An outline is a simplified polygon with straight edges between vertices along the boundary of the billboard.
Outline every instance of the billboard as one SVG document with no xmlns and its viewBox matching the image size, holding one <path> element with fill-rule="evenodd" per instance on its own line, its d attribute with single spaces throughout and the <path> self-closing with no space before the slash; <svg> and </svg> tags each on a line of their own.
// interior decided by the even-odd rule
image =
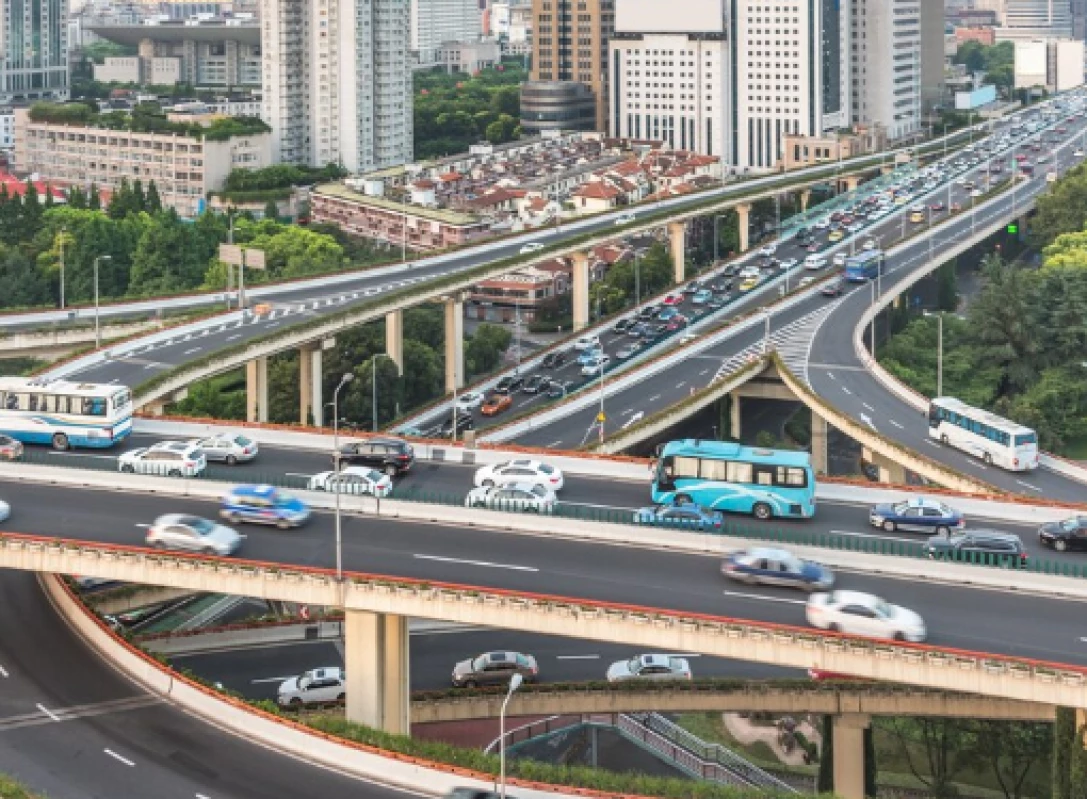
<svg viewBox="0 0 1087 799">
<path fill-rule="evenodd" d="M 955 109 L 960 111 L 976 109 L 996 101 L 996 87 L 993 85 L 986 85 L 971 91 L 960 91 L 955 93 Z"/>
<path fill-rule="evenodd" d="M 682 13 L 670 13 L 669 5 L 661 0 L 624 0 L 616 4 L 615 19 L 615 31 L 626 33 L 724 33 L 725 0 L 682 0 L 678 5 Z"/>
</svg>

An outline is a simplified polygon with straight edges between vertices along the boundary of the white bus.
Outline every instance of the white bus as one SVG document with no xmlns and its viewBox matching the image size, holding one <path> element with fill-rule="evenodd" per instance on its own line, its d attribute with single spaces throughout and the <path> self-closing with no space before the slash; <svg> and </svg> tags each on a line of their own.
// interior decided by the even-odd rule
<svg viewBox="0 0 1087 799">
<path fill-rule="evenodd" d="M 106 448 L 122 440 L 131 432 L 133 410 L 131 392 L 126 386 L 14 377 L 0 377 L 0 432 L 25 443 L 47 444 L 58 450 L 80 447 Z"/>
<path fill-rule="evenodd" d="M 1037 433 L 1032 429 L 998 416 L 990 412 L 970 406 L 955 398 L 941 397 L 930 400 L 929 413 L 929 435 L 944 444 L 956 447 L 982 459 L 986 464 L 993 464 L 1012 471 L 1025 471 L 1035 469 L 1038 465 Z"/>
</svg>

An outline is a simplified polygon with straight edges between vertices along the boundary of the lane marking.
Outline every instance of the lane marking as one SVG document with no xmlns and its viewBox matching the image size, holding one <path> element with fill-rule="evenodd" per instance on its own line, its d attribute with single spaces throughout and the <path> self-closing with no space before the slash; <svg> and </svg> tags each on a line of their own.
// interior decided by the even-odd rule
<svg viewBox="0 0 1087 799">
<path fill-rule="evenodd" d="M 77 452 L 67 452 L 49 451 L 49 455 L 60 456 L 103 459 L 112 460 L 116 460 L 117 456 L 115 455 L 102 455 Z"/>
<path fill-rule="evenodd" d="M 183 354 L 186 355 L 190 355 L 200 351 L 203 347 L 195 347 L 185 351 Z"/>
<path fill-rule="evenodd" d="M 892 536 L 879 533 L 860 532 L 834 529 L 829 530 L 829 533 L 837 535 L 868 538 L 879 540 L 890 540 L 909 543 L 920 543 L 922 539 L 914 538 L 909 538 Z"/>
<path fill-rule="evenodd" d="M 623 411 L 622 411 L 620 415 L 625 416 L 629 415 L 633 413 L 633 409 L 627 409 Z"/>
<path fill-rule="evenodd" d="M 686 384 L 685 380 L 684 382 L 681 382 L 676 385 L 676 389 L 681 388 L 686 385 Z"/>
<path fill-rule="evenodd" d="M 1041 493 L 1041 489 L 1033 485 L 1021 480 L 1017 479 L 1016 482 L 1021 485 L 1033 491 Z"/>
<path fill-rule="evenodd" d="M 314 476 L 313 474 L 307 474 L 291 472 L 286 472 L 284 476 L 293 476 L 308 479 Z"/>
<path fill-rule="evenodd" d="M 843 392 L 849 395 L 852 395 L 852 391 L 848 388 L 844 386 L 843 385 L 842 390 Z"/>
<path fill-rule="evenodd" d="M 751 600 L 773 602 L 797 605 L 806 605 L 806 601 L 802 600 L 771 596 L 744 593 L 740 592 L 725 591 L 721 592 L 726 596 Z"/>
<path fill-rule="evenodd" d="M 703 376 L 707 374 L 709 370 L 707 369 L 703 370 L 699 373 L 699 376 Z"/>
<path fill-rule="evenodd" d="M 870 404 L 862 402 L 863 407 L 864 407 L 868 410 L 874 412 L 874 409 Z"/>
<path fill-rule="evenodd" d="M 635 508 L 600 504 L 573 502 L 560 501 L 558 504 L 565 506 L 572 506 L 600 509 L 627 511 L 633 511 Z"/>
<path fill-rule="evenodd" d="M 60 722 L 61 718 L 40 703 L 37 703 L 36 706 L 42 713 L 49 717 L 52 721 L 56 722 Z"/>
<path fill-rule="evenodd" d="M 272 683 L 278 682 L 281 683 L 299 675 L 289 675 L 291 676 L 267 678 L 251 679 L 251 684 Z"/>
<path fill-rule="evenodd" d="M 210 797 L 200 793 L 196 793 L 194 797 L 194 799 L 210 799 Z"/>
<path fill-rule="evenodd" d="M 661 395 L 659 394 L 653 396 L 649 398 L 649 402 L 653 402 L 659 399 Z"/>
<path fill-rule="evenodd" d="M 238 338 L 240 338 L 240 334 L 234 334 L 232 335 L 227 337 L 226 340 L 229 341 L 234 340 Z"/>
<path fill-rule="evenodd" d="M 941 445 L 931 440 L 926 438 L 924 442 L 928 444 L 931 446 L 939 448 L 941 447 Z"/>
<path fill-rule="evenodd" d="M 146 523 L 137 523 L 133 526 L 136 526 L 138 528 L 144 529 L 148 529 L 152 526 L 151 525 Z"/>
<path fill-rule="evenodd" d="M 556 656 L 556 660 L 598 660 L 601 656 L 597 654 L 590 654 L 588 655 L 562 655 Z"/>
<path fill-rule="evenodd" d="M 904 429 L 903 425 L 900 424 L 894 420 L 888 420 L 890 424 L 894 426 L 899 429 Z"/>
<path fill-rule="evenodd" d="M 469 565 L 487 568 L 494 568 L 528 572 L 538 572 L 539 568 L 517 565 L 493 563 L 493 562 L 460 559 L 448 557 L 418 554 L 414 554 L 413 557 L 419 559 L 464 565 Z"/>
<path fill-rule="evenodd" d="M 102 750 L 108 755 L 114 758 L 129 767 L 134 767 L 136 763 L 120 755 L 108 748 Z"/>
<path fill-rule="evenodd" d="M 554 448 L 560 446 L 563 442 L 559 440 L 547 445 L 547 448 Z"/>
</svg>

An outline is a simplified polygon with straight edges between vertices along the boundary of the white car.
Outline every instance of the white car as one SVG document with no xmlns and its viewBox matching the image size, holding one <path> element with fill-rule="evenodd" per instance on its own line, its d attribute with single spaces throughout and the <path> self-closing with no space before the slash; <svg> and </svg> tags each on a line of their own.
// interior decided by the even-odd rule
<svg viewBox="0 0 1087 799">
<path fill-rule="evenodd" d="M 820 629 L 877 638 L 920 642 L 926 639 L 926 628 L 923 619 L 916 613 L 903 607 L 891 604 L 876 596 L 858 591 L 836 591 L 829 593 L 816 593 L 811 595 L 806 605 L 806 617 L 809 624 Z"/>
<path fill-rule="evenodd" d="M 575 341 L 574 348 L 577 351 L 592 350 L 601 348 L 601 344 L 599 336 L 595 335 L 587 335 L 581 337 Z"/>
<path fill-rule="evenodd" d="M 530 511 L 540 513 L 549 513 L 553 510 L 556 499 L 555 493 L 549 489 L 535 483 L 513 483 L 507 485 L 475 488 L 468 493 L 465 502 L 466 507 L 481 507 L 499 510 L 522 511 Z"/>
<path fill-rule="evenodd" d="M 799 262 L 797 258 L 788 258 L 779 262 L 778 267 L 783 270 L 788 270 L 793 268 L 797 266 Z"/>
<path fill-rule="evenodd" d="M 742 281 L 752 279 L 760 279 L 762 275 L 761 269 L 755 265 L 749 265 L 742 268 L 738 274 L 738 279 Z"/>
<path fill-rule="evenodd" d="M 309 670 L 298 676 L 290 678 L 281 683 L 277 692 L 277 704 L 286 707 L 300 707 L 304 705 L 312 705 L 340 703 L 346 700 L 346 676 L 343 670 L 337 667 L 327 667 Z"/>
<path fill-rule="evenodd" d="M 614 223 L 616 225 L 623 225 L 628 224 L 634 222 L 636 217 L 634 213 L 624 213 L 617 217 Z"/>
<path fill-rule="evenodd" d="M 383 498 L 388 496 L 393 487 L 392 478 L 382 472 L 360 466 L 349 466 L 342 469 L 338 475 L 335 471 L 326 471 L 313 475 L 308 482 L 308 490 L 335 492 L 359 495 L 365 494 Z"/>
<path fill-rule="evenodd" d="M 835 267 L 841 267 L 845 265 L 847 257 L 846 253 L 839 253 L 834 255 L 832 263 Z"/>
<path fill-rule="evenodd" d="M 804 260 L 804 268 L 808 270 L 817 270 L 826 266 L 828 261 L 826 257 L 818 255 L 809 255 Z"/>
<path fill-rule="evenodd" d="M 864 250 L 874 250 L 878 248 L 878 242 L 874 239 L 869 239 L 864 242 L 863 247 Z"/>
<path fill-rule="evenodd" d="M 482 404 L 485 398 L 484 394 L 480 392 L 473 392 L 469 391 L 459 395 L 456 402 L 457 411 L 469 413 L 479 408 Z"/>
<path fill-rule="evenodd" d="M 772 256 L 776 253 L 777 248 L 777 244 L 772 242 L 762 247 L 759 251 L 759 255 L 767 257 Z"/>
<path fill-rule="evenodd" d="M 10 516 L 10 505 L 6 502 L 0 500 L 0 522 L 7 520 Z"/>
<path fill-rule="evenodd" d="M 196 477 L 206 469 L 206 458 L 203 451 L 191 443 L 176 441 L 156 444 L 150 447 L 133 449 L 121 454 L 118 458 L 118 467 L 121 472 L 168 476 L 173 477 Z"/>
<path fill-rule="evenodd" d="M 821 218 L 814 223 L 814 227 L 819 230 L 827 230 L 830 226 L 830 222 L 829 218 L 825 217 Z"/>
<path fill-rule="evenodd" d="M 692 673 L 687 659 L 665 654 L 645 654 L 610 664 L 605 676 L 609 682 L 615 682 L 647 679 L 656 681 L 663 680 L 691 680 Z"/>
<path fill-rule="evenodd" d="M 564 487 L 564 476 L 561 470 L 541 461 L 532 459 L 515 459 L 506 462 L 484 466 L 477 470 L 474 477 L 474 486 L 479 487 L 488 487 L 518 483 L 530 483 L 544 486 L 557 493 Z"/>
<path fill-rule="evenodd" d="M 145 539 L 148 546 L 158 549 L 168 549 L 193 552 L 224 557 L 234 553 L 245 538 L 230 527 L 199 517 L 182 514 L 167 514 L 157 518 L 147 531 Z"/>
<path fill-rule="evenodd" d="M 1073 157 L 1080 158 L 1084 157 L 1085 152 L 1081 149 L 1077 148 L 1073 153 Z"/>
<path fill-rule="evenodd" d="M 544 244 L 536 242 L 531 242 L 524 245 L 520 248 L 520 254 L 530 254 L 544 249 Z"/>
<path fill-rule="evenodd" d="M 979 198 L 983 196 L 983 192 L 979 189 L 975 189 L 971 191 L 969 196 L 972 198 Z"/>
<path fill-rule="evenodd" d="M 248 462 L 254 459 L 258 454 L 259 450 L 257 442 L 243 435 L 237 434 L 222 433 L 189 442 L 203 451 L 207 461 L 222 462 L 231 465 Z"/>
<path fill-rule="evenodd" d="M 581 374 L 585 376 L 594 376 L 603 372 L 604 368 L 610 361 L 610 357 L 606 354 L 600 354 L 582 366 Z"/>
</svg>

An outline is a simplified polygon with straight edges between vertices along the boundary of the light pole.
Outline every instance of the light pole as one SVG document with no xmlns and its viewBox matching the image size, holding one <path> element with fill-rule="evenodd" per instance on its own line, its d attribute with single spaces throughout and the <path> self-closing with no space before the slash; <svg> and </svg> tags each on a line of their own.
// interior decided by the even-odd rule
<svg viewBox="0 0 1087 799">
<path fill-rule="evenodd" d="M 112 255 L 102 255 L 95 258 L 93 264 L 94 299 L 95 311 L 95 341 L 96 349 L 101 347 L 99 308 L 99 262 L 103 260 L 112 260 Z"/>
<path fill-rule="evenodd" d="M 640 307 L 640 263 L 637 251 L 635 251 L 634 254 L 635 288 L 636 292 L 636 299 L 635 308 Z"/>
<path fill-rule="evenodd" d="M 353 373 L 348 372 L 343 375 L 333 394 L 334 460 L 335 526 L 336 572 L 336 580 L 341 583 L 343 577 L 342 568 L 341 504 L 340 499 L 341 487 L 340 482 L 341 460 L 338 439 L 338 427 L 339 423 L 338 406 L 338 398 L 340 391 L 355 378 Z"/>
<path fill-rule="evenodd" d="M 523 676 L 519 673 L 515 673 L 511 678 L 506 696 L 500 709 L 500 736 L 499 740 L 500 760 L 500 786 L 499 791 L 500 799 L 506 799 L 506 764 L 505 719 L 507 706 L 512 696 L 523 682 Z"/>
<path fill-rule="evenodd" d="M 65 264 L 64 249 L 67 233 L 66 227 L 62 227 L 58 239 L 59 261 L 60 284 L 59 289 L 59 303 L 61 311 L 65 309 Z"/>
<path fill-rule="evenodd" d="M 927 317 L 936 316 L 938 323 L 938 332 L 937 387 L 936 397 L 943 397 L 943 314 L 925 311 L 923 315 Z"/>
<path fill-rule="evenodd" d="M 372 432 L 376 433 L 378 428 L 377 395 L 376 370 L 376 360 L 380 357 L 385 357 L 393 360 L 387 353 L 375 353 L 371 359 L 372 393 Z"/>
<path fill-rule="evenodd" d="M 599 423 L 599 439 L 602 445 L 605 437 L 604 431 L 605 417 L 604 405 L 605 397 L 605 383 L 604 378 L 605 364 L 603 351 L 601 351 L 600 370 L 600 408 L 598 417 Z"/>
</svg>

